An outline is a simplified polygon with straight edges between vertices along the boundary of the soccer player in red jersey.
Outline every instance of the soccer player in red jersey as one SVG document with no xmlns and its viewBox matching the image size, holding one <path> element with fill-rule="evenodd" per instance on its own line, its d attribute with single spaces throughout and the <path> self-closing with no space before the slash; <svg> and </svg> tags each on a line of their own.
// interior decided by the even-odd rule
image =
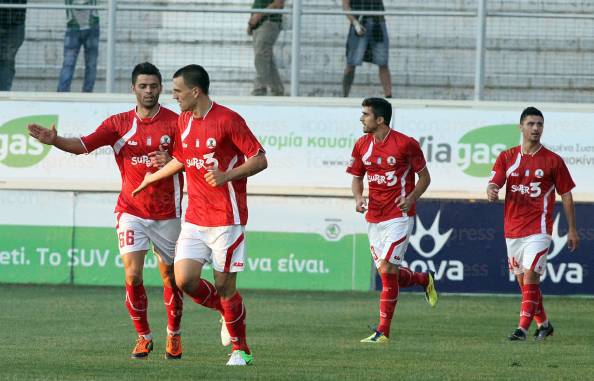
<svg viewBox="0 0 594 381">
<path fill-rule="evenodd" d="M 540 141 L 544 126 L 544 118 L 541 112 L 533 107 L 528 107 L 521 113 L 519 129 L 522 135 L 522 144 L 501 152 L 496 160 L 487 189 L 487 197 L 490 202 L 496 201 L 501 187 L 506 183 L 506 190 L 504 208 L 504 233 L 506 240 L 509 269 L 515 274 L 522 292 L 521 312 L 518 328 L 509 336 L 509 340 L 516 341 L 526 340 L 528 330 L 534 318 L 538 326 L 534 336 L 536 340 L 540 341 L 553 334 L 554 330 L 545 313 L 540 285 L 540 277 L 545 272 L 548 252 L 551 242 L 553 209 L 555 200 L 555 190 L 560 194 L 568 225 L 567 243 L 572 252 L 578 247 L 579 240 L 576 228 L 574 205 L 571 191 L 575 186 L 567 167 L 561 157 L 543 146 Z"/>
<path fill-rule="evenodd" d="M 122 189 L 115 209 L 117 234 L 121 258 L 124 266 L 126 293 L 125 304 L 139 336 L 132 353 L 131 358 L 146 358 L 153 347 L 152 336 L 147 317 L 148 302 L 143 283 L 144 260 L 151 241 L 157 258 L 164 288 L 164 302 L 168 318 L 167 331 L 166 358 L 182 358 L 180 327 L 183 306 L 182 293 L 176 286 L 173 270 L 173 261 L 175 246 L 181 227 L 180 221 L 183 178 L 181 174 L 154 184 L 141 196 L 134 198 L 130 194 L 142 181 L 146 173 L 157 171 L 170 157 L 177 132 L 177 114 L 161 106 L 158 102 L 162 87 L 162 79 L 158 68 L 147 62 L 137 65 L 132 72 L 132 91 L 136 94 L 137 106 L 132 110 L 109 117 L 91 134 L 78 138 L 66 138 L 58 135 L 54 125 L 50 130 L 34 124 L 28 126 L 30 135 L 42 142 L 74 154 L 87 154 L 103 146 L 112 146 L 122 180 Z"/>
<path fill-rule="evenodd" d="M 212 101 L 209 96 L 209 76 L 205 69 L 198 65 L 188 65 L 178 70 L 173 77 L 173 96 L 179 102 L 182 113 L 179 118 L 177 138 L 172 160 L 156 173 L 147 174 L 144 181 L 133 194 L 137 194 L 148 185 L 173 175 L 185 169 L 188 183 L 188 207 L 177 246 L 175 261 L 175 275 L 178 286 L 194 300 L 204 300 L 220 306 L 232 343 L 232 353 L 227 365 L 250 365 L 254 360 L 246 341 L 246 310 L 241 296 L 236 289 L 236 274 L 245 269 L 245 227 L 248 217 L 246 188 L 247 178 L 265 169 L 267 162 L 264 150 L 239 114 Z M 212 263 L 216 289 L 211 289 L 200 276 L 204 263 Z"/>
<path fill-rule="evenodd" d="M 430 176 L 423 154 L 417 141 L 389 127 L 392 113 L 391 103 L 381 98 L 368 98 L 363 101 L 361 121 L 365 135 L 358 139 L 352 152 L 352 157 L 347 172 L 353 175 L 352 188 L 357 212 L 366 214 L 371 253 L 382 280 L 382 290 L 380 296 L 380 322 L 373 334 L 360 341 L 368 343 L 387 343 L 390 335 L 391 322 L 396 306 L 400 287 L 419 285 L 424 288 L 427 301 L 433 307 L 437 302 L 437 293 L 434 286 L 434 272 L 418 273 L 401 266 L 413 227 L 416 202 L 430 184 Z M 369 190 L 369 200 L 368 205 L 363 195 L 365 174 L 367 178 Z M 415 172 L 419 178 L 415 185 Z"/>
</svg>

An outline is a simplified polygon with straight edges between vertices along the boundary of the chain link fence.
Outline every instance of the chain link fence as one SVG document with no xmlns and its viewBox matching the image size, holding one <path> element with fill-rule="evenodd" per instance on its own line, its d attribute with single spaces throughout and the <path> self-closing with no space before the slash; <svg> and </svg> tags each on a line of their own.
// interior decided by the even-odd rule
<svg viewBox="0 0 594 381">
<path fill-rule="evenodd" d="M 117 0 L 98 0 L 95 7 L 100 19 L 100 31 L 95 92 L 111 91 L 121 93 L 130 91 L 130 72 L 136 63 L 146 61 L 156 63 L 166 80 L 181 66 L 191 63 L 202 64 L 212 76 L 212 94 L 249 96 L 255 75 L 252 39 L 246 32 L 252 0 L 231 0 L 220 2 L 201 0 Z M 582 0 L 486 0 L 484 48 L 484 87 L 480 88 L 481 100 L 512 101 L 594 102 L 594 2 Z M 438 1 L 434 0 L 384 0 L 386 25 L 389 37 L 389 63 L 394 98 L 468 100 L 475 98 L 477 82 L 477 48 L 480 44 L 479 26 L 482 20 L 477 14 L 481 0 Z M 274 47 L 274 57 L 287 93 L 292 95 L 342 97 L 341 83 L 346 63 L 345 47 L 349 24 L 340 0 L 287 0 L 283 12 L 283 29 Z M 12 91 L 56 91 L 64 56 L 67 5 L 59 1 L 28 0 L 27 6 L 25 40 L 16 57 L 16 74 Z M 360 97 L 383 94 L 376 65 L 365 63 L 357 68 L 350 97 Z M 85 71 L 84 54 L 80 51 L 71 90 L 82 91 Z M 115 33 L 110 37 L 110 20 L 115 20 Z M 295 5 L 299 5 L 300 14 L 294 14 Z M 115 11 L 113 15 L 109 12 L 110 4 Z M 9 7 L 4 0 L 0 7 Z M 165 80 L 167 90 L 171 81 Z M 299 59 L 292 59 L 296 51 Z"/>
</svg>

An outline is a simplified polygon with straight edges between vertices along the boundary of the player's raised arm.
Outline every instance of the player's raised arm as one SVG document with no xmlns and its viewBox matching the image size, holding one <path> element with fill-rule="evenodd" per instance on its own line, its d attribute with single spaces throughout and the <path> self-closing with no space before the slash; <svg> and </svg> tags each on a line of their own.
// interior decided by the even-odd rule
<svg viewBox="0 0 594 381">
<path fill-rule="evenodd" d="M 217 169 L 213 169 L 205 174 L 204 177 L 208 184 L 214 187 L 221 185 L 228 182 L 238 180 L 252 176 L 266 169 L 268 165 L 264 151 L 259 151 L 258 154 L 248 159 L 241 165 L 227 172 L 223 172 Z"/>
<path fill-rule="evenodd" d="M 579 238 L 577 232 L 575 217 L 575 209 L 572 194 L 571 192 L 567 192 L 561 196 L 563 206 L 568 225 L 568 230 L 567 241 L 568 247 L 571 251 L 575 251 L 579 245 Z"/>
<path fill-rule="evenodd" d="M 163 179 L 171 176 L 181 171 L 185 166 L 181 163 L 174 157 L 164 166 L 156 172 L 152 173 L 147 173 L 142 183 L 132 193 L 133 197 L 149 185 L 153 183 Z"/>
<path fill-rule="evenodd" d="M 367 209 L 366 201 L 363 195 L 364 184 L 363 181 L 363 177 L 353 176 L 352 183 L 351 187 L 353 196 L 355 200 L 356 206 L 356 211 L 360 213 L 364 213 Z"/>
<path fill-rule="evenodd" d="M 37 124 L 29 124 L 28 127 L 29 135 L 46 145 L 52 145 L 63 151 L 78 155 L 79 154 L 88 153 L 80 138 L 70 138 L 60 137 L 57 132 L 54 124 L 51 129 L 46 128 Z"/>
</svg>

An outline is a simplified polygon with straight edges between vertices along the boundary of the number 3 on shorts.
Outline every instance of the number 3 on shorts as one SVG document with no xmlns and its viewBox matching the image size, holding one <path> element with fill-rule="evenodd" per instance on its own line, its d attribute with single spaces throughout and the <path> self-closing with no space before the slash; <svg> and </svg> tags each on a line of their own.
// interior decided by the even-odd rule
<svg viewBox="0 0 594 381">
<path fill-rule="evenodd" d="M 119 247 L 122 248 L 125 246 L 130 246 L 134 245 L 134 231 L 132 230 L 127 230 L 125 231 L 121 231 L 118 233 L 119 243 Z"/>
</svg>

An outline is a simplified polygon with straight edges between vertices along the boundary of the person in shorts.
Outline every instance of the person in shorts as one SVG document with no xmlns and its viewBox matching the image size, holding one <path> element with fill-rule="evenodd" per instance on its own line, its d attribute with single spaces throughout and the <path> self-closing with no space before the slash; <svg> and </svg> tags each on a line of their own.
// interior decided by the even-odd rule
<svg viewBox="0 0 594 381">
<path fill-rule="evenodd" d="M 568 225 L 567 243 L 570 250 L 574 251 L 578 246 L 579 240 L 576 228 L 574 205 L 571 191 L 575 186 L 565 162 L 560 156 L 544 147 L 540 142 L 544 127 L 544 117 L 540 110 L 529 106 L 521 114 L 519 127 L 522 137 L 522 144 L 501 152 L 497 157 L 487 189 L 487 197 L 490 202 L 497 202 L 499 189 L 506 184 L 506 192 L 504 206 L 504 233 L 506 240 L 509 269 L 515 274 L 522 293 L 521 311 L 518 327 L 508 338 L 512 341 L 521 341 L 526 340 L 529 327 L 534 319 L 538 325 L 534 334 L 535 340 L 541 341 L 554 334 L 554 329 L 545 312 L 540 285 L 540 278 L 546 270 L 547 255 L 551 242 L 555 196 L 555 191 L 560 194 Z"/>
<path fill-rule="evenodd" d="M 360 341 L 366 343 L 387 343 L 390 336 L 390 330 L 400 288 L 416 285 L 423 287 L 427 301 L 433 308 L 436 304 L 438 296 L 434 285 L 434 274 L 430 271 L 426 273 L 413 272 L 402 264 L 414 223 L 416 202 L 425 191 L 430 183 L 430 175 L 421 149 L 417 141 L 389 127 L 392 113 L 391 103 L 381 98 L 368 98 L 363 101 L 361 121 L 365 135 L 359 138 L 355 144 L 347 173 L 353 175 L 352 188 L 356 211 L 360 213 L 366 213 L 371 254 L 382 281 L 382 290 L 380 296 L 380 322 L 372 334 Z M 369 198 L 368 204 L 363 196 L 364 177 L 368 178 Z M 415 185 L 415 173 L 419 179 Z"/>
<path fill-rule="evenodd" d="M 138 335 L 131 357 L 139 359 L 146 358 L 153 348 L 153 340 L 147 317 L 148 300 L 143 283 L 144 260 L 151 243 L 157 256 L 164 289 L 164 302 L 167 314 L 167 340 L 165 353 L 167 358 L 177 359 L 182 357 L 180 328 L 183 306 L 182 292 L 176 286 L 173 269 L 175 246 L 180 231 L 181 203 L 184 177 L 180 174 L 152 185 L 141 197 L 133 198 L 131 193 L 142 181 L 146 173 L 153 172 L 170 160 L 177 131 L 178 114 L 161 106 L 158 101 L 162 88 L 162 78 L 158 68 L 150 63 L 146 62 L 137 65 L 132 72 L 132 91 L 136 94 L 137 106 L 126 112 L 110 116 L 91 134 L 79 138 L 59 136 L 54 126 L 50 129 L 34 124 L 28 126 L 30 135 L 42 142 L 74 154 L 88 154 L 103 146 L 109 146 L 113 149 L 116 162 L 122 178 L 122 186 L 115 210 L 116 229 L 120 255 L 124 266 L 126 294 L 125 303 Z"/>
</svg>

